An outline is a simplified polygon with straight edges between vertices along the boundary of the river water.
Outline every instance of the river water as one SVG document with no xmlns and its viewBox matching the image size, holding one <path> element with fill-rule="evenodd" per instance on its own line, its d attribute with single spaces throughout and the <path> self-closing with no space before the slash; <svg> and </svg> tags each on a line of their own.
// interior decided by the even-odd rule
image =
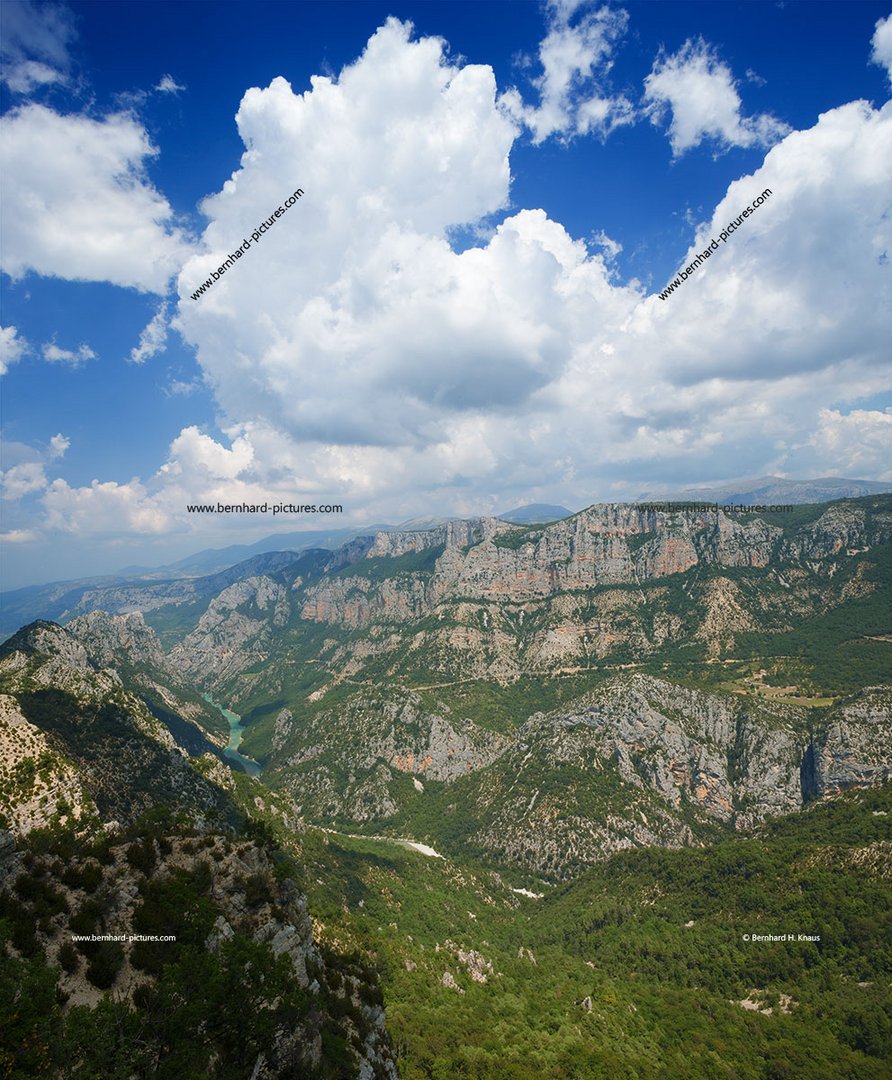
<svg viewBox="0 0 892 1080">
<path fill-rule="evenodd" d="M 204 697 L 207 702 L 219 710 L 229 724 L 230 737 L 228 745 L 223 751 L 224 756 L 230 760 L 239 763 L 247 774 L 255 778 L 261 771 L 261 767 L 256 761 L 241 754 L 238 749 L 242 740 L 243 726 L 239 716 L 213 700 L 209 695 L 205 694 Z"/>
</svg>

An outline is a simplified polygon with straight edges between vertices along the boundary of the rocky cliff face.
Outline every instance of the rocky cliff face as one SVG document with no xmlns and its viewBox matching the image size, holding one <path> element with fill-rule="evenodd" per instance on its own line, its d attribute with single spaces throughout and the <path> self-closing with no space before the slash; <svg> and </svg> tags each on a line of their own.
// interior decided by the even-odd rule
<svg viewBox="0 0 892 1080">
<path fill-rule="evenodd" d="M 74 765 L 65 758 L 41 730 L 26 719 L 14 697 L 0 693 L 0 822 L 15 835 L 23 836 L 35 828 L 43 828 L 56 819 L 74 823 L 84 815 L 95 811 L 95 807 Z"/>
<path fill-rule="evenodd" d="M 228 586 L 213 598 L 194 631 L 172 651 L 171 661 L 184 676 L 199 684 L 226 679 L 267 658 L 271 641 L 287 621 L 290 613 L 287 590 L 282 584 L 266 576 L 249 576 Z"/>
<path fill-rule="evenodd" d="M 16 807 L 8 812 L 14 828 L 22 832 L 53 819 L 77 818 L 94 809 L 106 820 L 128 821 L 154 805 L 178 806 L 202 820 L 227 821 L 233 813 L 217 786 L 205 780 L 192 766 L 189 756 L 179 745 L 168 727 L 152 714 L 138 695 L 125 687 L 116 669 L 97 669 L 90 660 L 84 645 L 70 632 L 53 624 L 39 623 L 23 629 L 0 648 L 0 693 L 4 702 L 4 764 L 0 800 Z M 33 778 L 27 794 L 20 785 L 23 775 Z"/>
<path fill-rule="evenodd" d="M 115 617 L 100 609 L 72 620 L 66 628 L 82 645 L 92 665 L 99 668 L 145 665 L 155 668 L 160 672 L 172 673 L 173 669 L 164 653 L 154 632 L 146 625 L 142 612 L 134 612 Z"/>
<path fill-rule="evenodd" d="M 166 654 L 141 614 L 79 616 L 37 667 L 7 650 L 6 664 L 27 666 L 27 679 L 99 700 L 135 685 L 156 688 L 170 710 L 182 714 L 183 686 L 212 693 L 246 718 L 246 751 L 264 763 L 266 780 L 291 792 L 308 821 L 408 826 L 433 802 L 447 835 L 449 807 L 471 807 L 464 829 L 484 851 L 558 874 L 628 843 L 695 843 L 713 828 L 744 828 L 855 783 L 874 783 L 888 777 L 887 706 L 881 695 L 825 711 L 817 725 L 806 708 L 735 694 L 687 690 L 666 679 L 630 675 L 604 682 L 617 669 L 682 667 L 690 657 L 721 666 L 743 640 L 789 632 L 844 604 L 876 603 L 892 532 L 892 500 L 887 496 L 800 510 L 791 518 L 601 505 L 550 525 L 522 527 L 491 519 L 447 522 L 435 528 L 360 537 L 335 552 L 266 556 L 188 586 L 204 598 Z M 603 687 L 569 706 L 536 714 L 519 698 L 510 717 L 493 724 L 485 715 L 486 687 L 580 676 Z M 32 649 L 58 630 L 42 623 L 30 630 Z M 480 688 L 469 712 L 463 711 L 462 687 Z M 176 622 L 176 608 L 167 607 L 164 633 Z"/>
<path fill-rule="evenodd" d="M 585 730 L 585 741 L 602 760 L 613 760 L 622 779 L 638 787 L 649 787 L 675 810 L 686 804 L 742 829 L 763 818 L 800 808 L 799 766 L 806 741 L 801 733 L 805 711 L 792 706 L 762 704 L 725 695 L 707 694 L 643 676 L 632 676 L 612 681 L 585 702 L 580 710 L 553 718 L 533 718 L 522 730 L 533 724 Z"/>
<path fill-rule="evenodd" d="M 829 718 L 824 735 L 810 744 L 802 763 L 801 775 L 803 796 L 807 799 L 824 798 L 849 788 L 869 786 L 890 782 L 892 776 L 892 687 L 874 687 L 866 689 L 835 709 Z"/>
<path fill-rule="evenodd" d="M 321 660 L 338 682 L 387 656 L 391 673 L 410 672 L 504 680 L 598 662 L 613 656 L 638 660 L 689 641 L 702 642 L 709 657 L 728 656 L 744 633 L 783 633 L 799 622 L 857 596 L 867 596 L 877 588 L 866 571 L 871 558 L 892 536 L 892 500 L 833 505 L 796 528 L 712 511 L 670 512 L 623 506 L 597 506 L 549 526 L 524 528 L 489 519 L 446 525 L 426 532 L 388 533 L 353 541 L 330 558 L 321 577 L 295 578 L 285 569 L 277 579 L 293 625 L 316 623 L 351 632 L 351 638 Z M 260 624 L 248 625 L 233 614 L 198 626 L 181 644 L 176 659 L 194 671 L 210 672 L 220 685 L 237 673 L 240 661 L 223 659 L 238 652 L 252 664 L 270 650 L 271 639 Z"/>
<path fill-rule="evenodd" d="M 497 735 L 443 710 L 431 712 L 417 695 L 358 695 L 336 709 L 321 711 L 309 722 L 279 717 L 280 751 L 265 772 L 268 782 L 291 792 L 299 811 L 308 822 L 338 821 L 403 836 L 406 832 L 447 851 L 458 828 L 462 845 L 539 874 L 563 879 L 623 848 L 635 846 L 676 846 L 701 843 L 723 831 L 748 829 L 768 819 L 799 810 L 808 799 L 890 778 L 888 726 L 892 721 L 889 690 L 874 690 L 828 710 L 820 735 L 810 734 L 810 713 L 806 707 L 686 688 L 649 676 L 630 674 L 611 679 L 596 691 L 555 712 L 534 714 L 512 734 Z"/>
<path fill-rule="evenodd" d="M 86 648 L 76 637 L 55 624 L 41 621 L 25 627 L 0 647 L 0 669 L 14 687 L 43 688 L 55 688 L 72 694 L 82 699 L 93 700 L 103 697 L 121 687 L 121 680 L 116 671 L 101 672 L 90 660 Z"/>
<path fill-rule="evenodd" d="M 816 740 L 809 737 L 807 709 L 699 692 L 642 676 L 622 677 L 560 713 L 534 716 L 522 726 L 506 755 L 477 778 L 477 815 L 483 826 L 468 838 L 500 857 L 539 873 L 560 877 L 629 846 L 674 846 L 703 842 L 711 821 L 740 830 L 800 809 L 808 799 L 826 797 L 845 789 L 887 782 L 892 774 L 889 732 L 892 713 L 889 688 L 860 695 L 830 710 L 824 733 Z M 814 781 L 802 783 L 809 769 L 814 768 Z"/>
<path fill-rule="evenodd" d="M 465 520 L 451 520 L 430 529 L 398 531 L 382 531 L 358 538 L 345 544 L 326 559 L 325 568 L 329 573 L 366 559 L 383 558 L 394 558 L 435 548 L 467 548 L 491 536 L 508 532 L 512 527 L 497 519 L 477 518 Z"/>
<path fill-rule="evenodd" d="M 547 527 L 519 528 L 494 519 L 450 524 L 428 532 L 379 534 L 369 543 L 353 542 L 330 565 L 335 567 L 379 556 L 393 557 L 444 545 L 425 594 L 427 609 L 449 598 L 494 599 L 516 603 L 539 600 L 561 593 L 617 585 L 634 585 L 688 571 L 695 567 L 763 568 L 776 561 L 826 560 L 857 547 L 872 547 L 892 537 L 892 513 L 871 514 L 865 506 L 832 506 L 815 522 L 788 538 L 783 529 L 755 517 L 742 520 L 719 511 L 658 512 L 625 505 L 598 505 Z M 309 592 L 304 617 L 340 620 L 342 582 L 323 581 Z M 353 587 L 361 587 L 361 581 L 351 578 Z"/>
</svg>

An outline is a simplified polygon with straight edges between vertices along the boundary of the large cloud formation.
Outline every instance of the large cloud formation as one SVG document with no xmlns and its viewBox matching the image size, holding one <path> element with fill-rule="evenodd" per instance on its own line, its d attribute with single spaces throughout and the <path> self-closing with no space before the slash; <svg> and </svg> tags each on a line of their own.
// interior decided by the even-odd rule
<svg viewBox="0 0 892 1080">
<path fill-rule="evenodd" d="M 77 488 L 49 481 L 42 495 L 55 525 L 87 531 L 92 521 L 124 520 L 153 534 L 195 523 L 182 514 L 187 501 L 260 501 L 278 494 L 343 503 L 355 521 L 394 519 L 422 512 L 476 513 L 524 498 L 575 503 L 631 494 L 662 480 L 723 478 L 758 473 L 883 475 L 889 416 L 867 403 L 887 385 L 889 172 L 892 167 L 892 108 L 852 102 L 823 114 L 811 129 L 781 136 L 757 171 L 732 183 L 711 216 L 700 224 L 682 267 L 765 189 L 773 194 L 665 301 L 613 272 L 609 238 L 592 248 L 538 208 L 511 208 L 510 152 L 521 131 L 517 109 L 500 97 L 491 68 L 450 61 L 439 38 L 413 39 L 410 26 L 391 19 L 371 38 L 363 55 L 336 78 L 314 77 L 307 92 L 297 94 L 283 78 L 245 93 L 236 120 L 246 148 L 238 170 L 202 207 L 208 221 L 202 248 L 181 267 L 175 328 L 191 343 L 219 406 L 224 440 L 188 426 L 172 444 L 168 460 L 152 479 Z M 672 129 L 680 150 L 706 136 L 741 142 L 768 137 L 764 121 L 745 121 L 712 54 L 703 60 L 704 103 L 714 90 L 724 105 L 712 123 L 705 108 Z M 299 186 L 305 194 L 199 300 L 191 298 L 198 286 Z M 557 111 L 536 117 L 556 131 L 566 129 Z M 573 3 L 555 6 L 566 27 Z M 661 94 L 672 103 L 671 85 L 663 78 Z"/>
<path fill-rule="evenodd" d="M 491 68 L 451 65 L 438 39 L 412 40 L 409 26 L 392 19 L 373 36 L 363 56 L 337 79 L 313 78 L 311 91 L 297 96 L 283 79 L 246 93 L 236 121 L 247 148 L 241 168 L 203 208 L 212 220 L 203 238 L 211 254 L 193 257 L 183 270 L 178 328 L 193 343 L 222 407 L 254 445 L 276 446 L 274 459 L 294 468 L 302 484 L 331 491 L 379 492 L 386 476 L 409 493 L 478 483 L 481 467 L 496 473 L 505 463 L 499 442 L 528 426 L 528 418 L 553 412 L 556 386 L 594 330 L 615 334 L 641 298 L 637 290 L 613 285 L 605 262 L 538 209 L 506 217 L 485 245 L 456 252 L 449 242 L 452 231 L 504 208 L 509 197 L 509 152 L 519 131 L 498 101 Z M 298 185 L 307 193 L 212 289 L 194 301 L 190 292 Z"/>
<path fill-rule="evenodd" d="M 458 252 L 449 244 L 451 233 L 505 207 L 509 193 L 509 152 L 518 132 L 499 102 L 490 68 L 449 64 L 437 39 L 412 40 L 409 27 L 392 19 L 373 36 L 364 55 L 337 80 L 314 78 L 310 91 L 296 95 L 283 79 L 247 92 L 236 120 L 248 151 L 221 193 L 205 202 L 207 255 L 195 256 L 183 269 L 178 326 L 192 344 L 234 430 L 255 449 L 240 478 L 246 485 L 284 480 L 353 499 L 407 497 L 400 505 L 477 504 L 490 492 L 603 491 L 604 477 L 630 482 L 676 471 L 697 474 L 707 454 L 714 474 L 790 467 L 838 473 L 849 459 L 875 474 L 881 458 L 855 450 L 861 430 L 872 430 L 874 414 L 853 412 L 832 445 L 813 436 L 827 413 L 878 391 L 883 383 L 888 192 L 892 129 L 891 111 L 856 102 L 825 113 L 811 130 L 791 133 L 768 153 L 760 170 L 733 183 L 709 221 L 702 223 L 685 264 L 766 188 L 773 196 L 667 301 L 615 281 L 604 255 L 573 239 L 541 210 L 526 209 L 504 218 L 486 243 Z M 189 294 L 298 184 L 307 194 L 197 302 Z"/>
</svg>

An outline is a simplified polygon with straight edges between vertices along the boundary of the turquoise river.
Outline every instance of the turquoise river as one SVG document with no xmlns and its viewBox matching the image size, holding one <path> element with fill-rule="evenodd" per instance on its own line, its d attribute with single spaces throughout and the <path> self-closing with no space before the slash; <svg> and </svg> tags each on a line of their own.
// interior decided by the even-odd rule
<svg viewBox="0 0 892 1080">
<path fill-rule="evenodd" d="M 261 773 L 261 767 L 258 762 L 240 753 L 238 749 L 241 743 L 243 730 L 241 719 L 238 715 L 214 701 L 209 695 L 205 694 L 204 697 L 207 702 L 219 710 L 226 720 L 229 726 L 230 736 L 228 745 L 223 751 L 225 757 L 234 762 L 238 763 L 248 775 L 255 777 Z"/>
</svg>

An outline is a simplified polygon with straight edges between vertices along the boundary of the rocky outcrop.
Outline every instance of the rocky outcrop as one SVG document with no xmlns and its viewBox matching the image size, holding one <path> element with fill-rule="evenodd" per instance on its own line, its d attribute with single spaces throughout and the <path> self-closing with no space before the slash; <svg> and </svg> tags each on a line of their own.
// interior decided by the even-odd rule
<svg viewBox="0 0 892 1080">
<path fill-rule="evenodd" d="M 621 584 L 633 584 L 686 571 L 697 565 L 742 566 L 766 566 L 782 532 L 760 521 L 742 524 L 718 512 L 662 512 L 621 505 L 598 505 L 546 528 L 492 532 L 483 542 L 471 548 L 463 559 L 438 568 L 439 587 L 455 594 L 519 601 L 544 598 L 554 593 Z"/>
<path fill-rule="evenodd" d="M 468 720 L 426 711 L 418 694 L 392 694 L 372 693 L 358 696 L 335 710 L 323 710 L 299 728 L 287 743 L 288 753 L 267 775 L 267 779 L 290 790 L 301 809 L 317 820 L 320 812 L 358 822 L 391 816 L 398 811 L 399 798 L 391 788 L 400 773 L 421 779 L 448 782 L 482 768 L 498 758 L 510 744 L 507 738 L 485 730 Z"/>
<path fill-rule="evenodd" d="M 283 585 L 269 577 L 252 576 L 229 585 L 213 599 L 194 630 L 171 652 L 171 661 L 184 676 L 203 688 L 213 688 L 221 682 L 266 659 L 271 641 L 288 621 L 290 610 L 287 590 Z"/>
<path fill-rule="evenodd" d="M 0 648 L 0 693 L 5 703 L 5 743 L 9 748 L 9 767 L 0 784 L 0 799 L 29 806 L 35 797 L 42 813 L 78 817 L 86 809 L 95 809 L 104 820 L 129 821 L 151 807 L 161 805 L 180 807 L 202 821 L 228 821 L 234 812 L 219 787 L 198 773 L 166 724 L 156 717 L 137 694 L 125 687 L 116 669 L 95 669 L 83 644 L 69 631 L 53 624 L 37 623 L 23 629 Z M 51 789 L 69 790 L 72 800 L 61 793 L 50 810 Z M 28 794 L 21 788 L 23 771 L 32 777 Z M 23 811 L 22 828 L 35 819 L 35 813 Z"/>
<path fill-rule="evenodd" d="M 886 507 L 886 502 L 877 503 L 879 508 L 871 512 L 863 501 L 831 504 L 812 525 L 800 530 L 786 541 L 781 552 L 782 557 L 820 563 L 841 555 L 851 555 L 889 541 L 892 536 L 892 515 Z"/>
<path fill-rule="evenodd" d="M 168 662 L 155 633 L 146 623 L 142 613 L 138 611 L 115 616 L 100 609 L 76 618 L 65 627 L 84 647 L 92 664 L 98 668 L 141 665 L 147 665 L 162 672 L 168 671 Z"/>
<path fill-rule="evenodd" d="M 36 687 L 60 689 L 82 699 L 97 700 L 123 687 L 119 675 L 114 670 L 100 671 L 90 659 L 86 648 L 75 636 L 54 623 L 40 621 L 23 628 L 0 647 L 0 678 L 5 677 L 14 686 L 30 681 Z"/>
<path fill-rule="evenodd" d="M 442 715 L 428 713 L 417 694 L 408 693 L 404 695 L 366 695 L 355 698 L 336 712 L 322 711 L 302 728 L 299 742 L 290 744 L 296 751 L 289 765 L 308 760 L 325 749 L 327 756 L 335 752 L 338 761 L 347 771 L 358 772 L 382 762 L 396 770 L 436 780 L 449 781 L 488 764 L 497 758 L 507 745 L 507 740 L 466 720 L 450 719 Z"/>
<path fill-rule="evenodd" d="M 677 809 L 689 804 L 712 817 L 743 827 L 769 816 L 788 812 L 800 807 L 799 767 L 806 739 L 799 733 L 806 713 L 796 706 L 758 704 L 752 700 L 688 689 L 646 676 L 635 675 L 614 680 L 588 699 L 581 712 L 532 719 L 522 730 L 548 725 L 552 729 L 581 729 L 587 733 L 583 741 L 605 761 L 614 761 L 621 778 L 632 785 L 651 787 L 666 804 Z M 562 741 L 557 735 L 553 743 L 559 747 Z"/>
<path fill-rule="evenodd" d="M 314 1075 L 324 1065 L 323 1028 L 339 1034 L 352 1076 L 398 1080 L 379 992 L 367 973 L 347 965 L 340 955 L 317 945 L 305 897 L 289 877 L 281 881 L 269 852 L 255 843 L 229 834 L 150 833 L 134 838 L 110 833 L 101 863 L 91 853 L 67 858 L 64 866 L 49 856 L 29 853 L 22 876 L 6 875 L 2 885 L 18 897 L 35 895 L 34 880 L 43 893 L 58 899 L 56 918 L 43 920 L 35 927 L 34 944 L 53 964 L 68 949 L 63 971 L 58 968 L 57 996 L 69 1006 L 94 1008 L 102 1002 L 123 1002 L 137 1014 L 151 1001 L 158 969 L 139 954 L 148 921 L 158 920 L 158 898 L 167 887 L 184 890 L 175 895 L 201 895 L 187 922 L 214 919 L 202 947 L 224 963 L 241 942 L 253 945 L 244 979 L 251 984 L 250 1008 L 275 1020 L 258 1055 L 255 1049 L 245 1071 L 257 1080 Z M 91 975 L 90 961 L 98 946 L 73 939 L 74 932 L 84 933 L 83 921 L 88 910 L 94 922 L 93 934 L 116 943 L 116 965 L 103 980 Z M 291 981 L 305 993 L 295 998 L 280 977 L 269 991 L 251 969 L 262 961 L 255 950 L 259 945 L 268 958 L 285 958 Z M 212 1062 L 218 1051 L 213 1041 L 221 1018 L 209 1016 L 189 1038 L 199 1041 Z M 162 963 L 177 962 L 177 938 L 174 934 L 158 947 Z M 201 988 L 191 987 L 190 1007 L 195 1009 Z M 145 1046 L 152 1046 L 152 1023 L 146 1024 Z M 181 913 L 167 909 L 163 917 L 173 921 Z M 290 1005 L 280 1009 L 283 994 L 290 994 Z"/>
<path fill-rule="evenodd" d="M 507 531 L 512 527 L 494 519 L 453 519 L 430 529 L 381 531 L 357 538 L 341 546 L 326 562 L 326 571 L 330 573 L 366 559 L 381 558 L 394 558 L 438 547 L 449 549 L 467 547 L 494 533 Z"/>
<path fill-rule="evenodd" d="M 272 741 L 272 746 L 275 751 L 281 750 L 291 733 L 293 728 L 293 715 L 290 709 L 281 709 L 276 718 Z"/>
<path fill-rule="evenodd" d="M 415 738 L 394 725 L 385 737 L 369 748 L 395 768 L 403 772 L 422 774 L 429 779 L 448 782 L 473 770 L 481 768 L 498 757 L 506 745 L 505 739 L 477 727 L 468 721 L 457 721 L 455 726 L 447 719 L 437 714 L 406 717 L 404 712 L 400 723 L 419 723 L 420 729 Z M 414 711 L 411 704 L 407 706 L 410 714 Z"/>
<path fill-rule="evenodd" d="M 892 690 L 888 687 L 874 687 L 866 689 L 833 709 L 822 735 L 809 745 L 803 759 L 801 771 L 802 796 L 807 800 L 823 798 L 850 788 L 870 786 L 892 781 Z"/>
<path fill-rule="evenodd" d="M 476 776 L 472 793 L 465 791 L 480 827 L 468 838 L 500 859 L 560 880 L 616 851 L 639 846 L 673 847 L 698 843 L 716 825 L 739 828 L 800 808 L 799 769 L 805 738 L 797 732 L 805 711 L 778 705 L 755 706 L 734 696 L 703 693 L 644 676 L 623 676 L 558 713 L 533 715 L 521 728 L 503 756 Z"/>
<path fill-rule="evenodd" d="M 484 984 L 497 975 L 492 962 L 478 951 L 464 947 L 447 939 L 442 948 L 452 952 L 458 964 L 463 968 L 473 983 Z M 451 985 L 443 979 L 443 984 L 449 986 Z M 441 952 L 441 947 L 437 946 L 437 952 Z M 451 986 L 456 989 L 457 984 Z"/>
<path fill-rule="evenodd" d="M 75 822 L 85 813 L 95 812 L 95 808 L 74 766 L 63 758 L 42 731 L 26 719 L 13 696 L 0 693 L 0 821 L 4 822 L 14 835 L 23 835 L 35 828 L 45 827 L 54 821 Z"/>
<path fill-rule="evenodd" d="M 430 610 L 431 602 L 426 580 L 417 578 L 390 580 L 374 583 L 357 574 L 346 577 L 335 578 L 322 587 L 312 590 L 300 609 L 300 617 L 317 622 L 335 623 L 350 628 L 364 628 L 377 621 L 401 623 L 417 620 Z"/>
</svg>

